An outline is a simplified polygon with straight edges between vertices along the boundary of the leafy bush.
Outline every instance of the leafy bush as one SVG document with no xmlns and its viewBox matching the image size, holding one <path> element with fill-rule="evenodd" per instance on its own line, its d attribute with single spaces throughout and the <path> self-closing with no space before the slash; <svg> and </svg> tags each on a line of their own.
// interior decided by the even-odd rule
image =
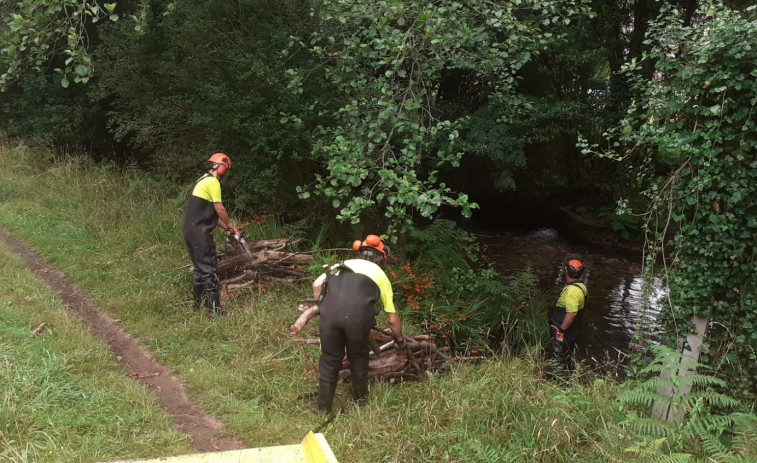
<svg viewBox="0 0 757 463">
<path fill-rule="evenodd" d="M 400 268 L 391 270 L 397 299 L 404 306 L 410 317 L 443 342 L 455 349 L 475 353 L 499 349 L 505 341 L 507 350 L 518 350 L 525 345 L 536 345 L 542 334 L 543 317 L 534 308 L 532 296 L 536 285 L 535 275 L 528 269 L 505 285 L 488 261 L 474 238 L 450 221 L 438 220 L 426 228 L 414 230 L 410 233 L 406 247 L 407 255 L 414 263 L 407 263 Z"/>
<path fill-rule="evenodd" d="M 668 6 L 649 31 L 650 55 L 641 61 L 629 63 L 625 70 L 641 99 L 618 126 L 608 134 L 617 148 L 611 155 L 629 164 L 636 173 L 635 180 L 646 198 L 647 271 L 662 273 L 670 290 L 670 310 L 664 311 L 663 316 L 667 329 L 664 341 L 672 345 L 691 330 L 691 316 L 708 317 L 711 327 L 702 361 L 728 375 L 745 390 L 757 391 L 757 291 L 753 278 L 757 273 L 757 249 L 754 245 L 757 228 L 757 123 L 754 114 L 757 73 L 753 65 L 757 57 L 757 7 L 751 6 L 742 14 L 713 1 L 704 1 L 691 26 L 674 7 Z M 654 70 L 652 80 L 644 68 Z M 661 272 L 656 268 L 661 262 L 665 267 Z"/>
</svg>

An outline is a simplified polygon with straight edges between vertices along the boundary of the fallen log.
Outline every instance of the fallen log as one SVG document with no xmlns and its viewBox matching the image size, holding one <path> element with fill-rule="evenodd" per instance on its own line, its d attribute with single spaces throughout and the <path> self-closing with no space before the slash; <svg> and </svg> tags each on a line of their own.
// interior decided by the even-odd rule
<svg viewBox="0 0 757 463">
<path fill-rule="evenodd" d="M 272 261 L 277 263 L 285 261 L 293 263 L 310 263 L 314 261 L 312 255 L 286 252 L 282 251 L 268 250 L 262 250 L 257 253 L 258 254 L 257 258 L 260 260 L 264 260 L 270 262 Z"/>
<path fill-rule="evenodd" d="M 294 336 L 300 333 L 309 320 L 315 316 L 319 314 L 319 309 L 318 305 L 314 304 L 309 307 L 310 308 L 305 309 L 295 322 L 295 323 L 290 326 L 289 332 L 290 336 Z"/>
<path fill-rule="evenodd" d="M 248 243 L 237 242 L 227 247 L 226 252 L 218 257 L 218 267 L 217 274 L 219 279 L 222 305 L 229 296 L 242 289 L 261 284 L 275 284 L 289 286 L 294 286 L 300 282 L 312 278 L 306 268 L 315 261 L 311 254 L 291 251 L 294 242 L 286 238 L 264 240 Z"/>
<path fill-rule="evenodd" d="M 407 347 L 403 349 L 398 348 L 391 335 L 375 329 L 371 336 L 379 348 L 370 352 L 368 378 L 386 378 L 391 381 L 402 380 L 413 380 L 422 381 L 426 379 L 428 371 L 436 371 L 444 367 L 447 358 L 427 335 L 421 335 L 417 337 L 405 336 L 407 340 Z M 319 314 L 319 306 L 310 300 L 308 304 L 300 303 L 301 313 L 295 322 L 290 326 L 289 331 L 290 336 L 295 336 L 301 332 L 309 321 Z M 346 356 L 338 376 L 345 380 L 350 380 L 351 374 Z M 320 344 L 320 338 L 310 339 L 295 338 L 301 344 Z"/>
<path fill-rule="evenodd" d="M 248 243 L 248 247 L 251 252 L 254 253 L 262 249 L 277 250 L 284 250 L 288 245 L 292 245 L 296 243 L 287 238 L 281 238 L 277 239 L 262 240 Z"/>
<path fill-rule="evenodd" d="M 587 218 L 579 215 L 567 207 L 559 207 L 559 209 L 565 213 L 574 220 L 579 223 L 589 226 L 601 228 L 609 228 L 611 225 L 608 220 L 600 219 Z"/>
</svg>

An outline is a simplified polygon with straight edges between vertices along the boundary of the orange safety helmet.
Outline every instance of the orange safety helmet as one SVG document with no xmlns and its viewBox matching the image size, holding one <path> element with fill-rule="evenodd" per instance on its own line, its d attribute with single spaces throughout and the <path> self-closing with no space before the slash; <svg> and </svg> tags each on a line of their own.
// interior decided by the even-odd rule
<svg viewBox="0 0 757 463">
<path fill-rule="evenodd" d="M 571 259 L 565 267 L 566 271 L 571 278 L 580 278 L 584 271 L 584 267 L 580 260 L 575 259 Z"/>
<path fill-rule="evenodd" d="M 353 249 L 357 252 L 380 253 L 384 260 L 388 259 L 391 255 L 390 249 L 378 235 L 368 235 L 364 241 L 356 240 L 353 243 Z"/>
<path fill-rule="evenodd" d="M 216 169 L 219 176 L 225 175 L 227 171 L 231 169 L 231 162 L 230 158 L 225 154 L 220 152 L 214 154 L 209 158 L 207 162 L 212 164 L 211 169 Z"/>
</svg>

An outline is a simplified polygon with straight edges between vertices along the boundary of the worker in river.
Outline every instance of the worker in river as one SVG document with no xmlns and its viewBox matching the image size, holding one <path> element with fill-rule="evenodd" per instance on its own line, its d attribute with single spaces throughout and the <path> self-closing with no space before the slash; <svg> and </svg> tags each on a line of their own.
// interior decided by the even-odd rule
<svg viewBox="0 0 757 463">
<path fill-rule="evenodd" d="M 403 335 L 401 323 L 393 303 L 393 291 L 389 279 L 380 266 L 390 255 L 390 249 L 378 235 L 369 235 L 362 241 L 358 240 L 353 243 L 353 248 L 358 254 L 358 258 L 350 259 L 330 267 L 312 283 L 314 299 L 319 301 L 319 326 L 322 350 L 319 363 L 319 386 L 317 410 L 322 413 L 330 413 L 345 352 L 349 361 L 354 399 L 360 406 L 366 403 L 368 391 L 369 353 L 368 338 L 376 324 L 375 316 L 383 309 L 386 314 L 388 324 L 398 348 L 406 350 L 407 342 Z"/>
<path fill-rule="evenodd" d="M 570 259 L 565 265 L 563 270 L 566 283 L 561 292 L 554 306 L 550 309 L 548 317 L 549 325 L 553 340 L 552 356 L 564 373 L 569 373 L 573 371 L 575 350 L 581 336 L 582 319 L 588 294 L 588 290 L 585 284 L 579 281 L 584 273 L 585 268 L 579 259 Z"/>
</svg>

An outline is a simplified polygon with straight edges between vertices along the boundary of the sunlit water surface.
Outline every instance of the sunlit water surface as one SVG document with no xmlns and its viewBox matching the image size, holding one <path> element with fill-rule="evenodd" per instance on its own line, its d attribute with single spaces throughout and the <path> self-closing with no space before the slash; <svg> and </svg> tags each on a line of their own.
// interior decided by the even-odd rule
<svg viewBox="0 0 757 463">
<path fill-rule="evenodd" d="M 610 251 L 572 243 L 562 237 L 553 229 L 544 228 L 530 231 L 512 231 L 470 230 L 486 248 L 488 256 L 505 280 L 530 265 L 541 289 L 557 296 L 564 283 L 562 265 L 567 257 L 580 258 L 586 269 L 582 281 L 587 285 L 589 296 L 583 321 L 582 357 L 604 363 L 611 361 L 624 361 L 632 342 L 637 343 L 639 338 L 647 342 L 654 342 L 659 339 L 660 329 L 657 317 L 664 306 L 666 291 L 658 277 L 646 284 L 642 276 L 641 265 L 642 256 L 618 250 Z"/>
</svg>

